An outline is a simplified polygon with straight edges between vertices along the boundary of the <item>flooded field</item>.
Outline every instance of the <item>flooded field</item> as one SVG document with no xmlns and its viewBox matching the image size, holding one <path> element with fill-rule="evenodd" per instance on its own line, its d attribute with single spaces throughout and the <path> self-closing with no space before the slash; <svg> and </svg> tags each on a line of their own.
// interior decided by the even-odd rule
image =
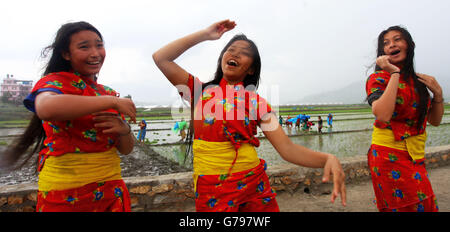
<svg viewBox="0 0 450 232">
<path fill-rule="evenodd" d="M 121 157 L 122 177 L 137 176 L 160 175 L 191 170 L 192 164 L 185 162 L 185 145 L 178 143 L 181 137 L 170 129 L 176 124 L 174 120 L 160 120 L 156 121 L 148 121 L 147 133 L 146 137 L 151 144 L 144 146 L 136 145 L 131 155 Z M 365 156 L 370 144 L 374 117 L 370 114 L 343 113 L 334 115 L 333 128 L 328 127 L 325 120 L 322 134 L 317 134 L 317 125 L 313 126 L 309 133 L 295 128 L 290 129 L 283 127 L 294 143 L 302 145 L 315 150 L 331 153 L 342 159 L 354 156 Z M 428 147 L 445 145 L 450 144 L 450 112 L 446 112 L 441 125 L 437 127 L 427 126 L 428 137 L 426 145 Z M 13 184 L 36 181 L 37 177 L 35 173 L 34 158 L 31 163 L 21 169 L 13 172 L 8 172 L 0 169 L 0 184 Z M 260 158 L 265 159 L 269 166 L 285 163 L 267 139 L 266 140 L 260 130 L 259 133 L 261 145 L 256 149 Z M 0 128 L 0 154 L 12 140 L 23 132 L 24 128 Z M 134 124 L 132 128 L 136 137 L 138 132 L 138 126 Z M 316 123 L 317 115 L 311 115 L 311 120 Z M 321 115 L 323 119 L 326 117 Z"/>
<path fill-rule="evenodd" d="M 315 134 L 308 135 L 290 136 L 291 140 L 295 143 L 309 148 L 314 150 L 321 151 L 333 154 L 340 158 L 344 158 L 360 155 L 365 155 L 370 145 L 372 130 L 367 129 L 362 131 L 336 133 L 336 132 L 323 134 L 319 135 Z M 450 144 L 450 124 L 446 124 L 438 127 L 433 127 L 431 126 L 427 128 L 428 137 L 426 145 L 428 147 L 445 145 Z M 267 139 L 263 138 L 259 147 L 256 149 L 259 157 L 265 159 L 269 166 L 279 164 L 285 163 Z M 168 145 L 164 146 L 155 146 L 153 149 L 158 153 L 181 164 L 184 162 L 183 150 L 180 145 Z"/>
<path fill-rule="evenodd" d="M 323 134 L 317 134 L 317 126 L 313 126 L 311 131 L 307 132 L 293 128 L 289 129 L 283 126 L 286 133 L 294 143 L 307 147 L 314 150 L 321 151 L 333 154 L 340 158 L 345 158 L 357 155 L 365 155 L 370 145 L 373 124 L 374 120 L 372 115 L 370 118 L 353 115 L 349 119 L 347 114 L 346 117 L 341 116 L 341 120 L 333 120 L 333 128 L 326 127 L 326 122 L 324 122 Z M 450 115 L 446 114 L 442 121 L 443 124 L 438 127 L 428 126 L 427 131 L 428 137 L 426 145 L 428 147 L 445 145 L 450 144 Z M 261 143 L 260 147 L 256 148 L 259 157 L 265 159 L 269 166 L 278 164 L 285 163 L 267 139 L 266 139 L 259 130 L 260 139 Z M 163 156 L 176 162 L 182 164 L 184 163 L 184 149 L 181 145 L 173 144 L 169 145 L 159 144 L 155 146 L 152 146 L 155 151 Z M 180 137 L 175 137 L 170 141 L 177 141 Z"/>
</svg>

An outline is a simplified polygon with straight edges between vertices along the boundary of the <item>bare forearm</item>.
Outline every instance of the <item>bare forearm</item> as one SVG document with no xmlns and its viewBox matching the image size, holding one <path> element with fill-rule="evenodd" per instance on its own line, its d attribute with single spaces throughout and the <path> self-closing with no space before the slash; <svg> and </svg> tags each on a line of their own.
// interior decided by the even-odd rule
<svg viewBox="0 0 450 232">
<path fill-rule="evenodd" d="M 300 145 L 295 144 L 290 142 L 286 145 L 281 147 L 278 151 L 283 159 L 291 163 L 306 167 L 315 168 L 323 168 L 330 154 L 315 151 Z"/>
<path fill-rule="evenodd" d="M 400 75 L 398 73 L 394 73 L 391 77 L 387 86 L 384 92 L 381 97 L 372 103 L 372 111 L 378 120 L 385 122 L 389 121 L 391 118 L 395 108 L 396 101 Z"/>
<path fill-rule="evenodd" d="M 42 96 L 39 94 L 36 99 L 36 112 L 39 118 L 43 120 L 52 121 L 58 121 L 71 120 L 96 112 L 109 109 L 114 108 L 115 104 L 116 97 L 110 96 L 82 96 L 66 94 L 55 94 Z"/>
<path fill-rule="evenodd" d="M 188 79 L 187 72 L 177 64 L 173 61 L 177 58 L 187 50 L 192 47 L 206 39 L 202 30 L 197 32 L 189 35 L 174 41 L 168 44 L 153 54 L 154 61 L 157 66 L 166 77 L 174 86 L 181 85 L 186 85 Z"/>
<path fill-rule="evenodd" d="M 263 132 L 267 138 L 271 143 L 283 159 L 289 162 L 302 166 L 316 168 L 323 168 L 328 159 L 330 155 L 325 153 L 315 151 L 294 143 L 292 141 L 284 132 L 282 128 L 278 123 L 275 114 L 266 114 L 263 118 L 261 125 Z"/>
<path fill-rule="evenodd" d="M 173 61 L 190 48 L 201 42 L 208 40 L 217 40 L 226 32 L 233 29 L 236 25 L 234 21 L 231 21 L 227 19 L 215 23 L 204 29 L 191 34 L 176 40 L 170 43 L 163 47 L 153 54 L 154 61 L 157 66 L 171 83 L 175 86 L 180 85 L 186 85 L 188 80 L 187 72 Z"/>
<path fill-rule="evenodd" d="M 342 203 L 345 207 L 346 202 L 345 175 L 338 159 L 333 155 L 314 151 L 303 146 L 294 144 L 284 132 L 282 128 L 279 125 L 274 114 L 267 114 L 269 117 L 262 120 L 261 127 L 265 135 L 281 156 L 281 157 L 287 161 L 301 166 L 315 168 L 323 168 L 324 172 L 322 180 L 324 182 L 328 182 L 332 174 L 334 186 L 331 201 L 334 202 L 335 198 L 341 193 Z M 271 129 L 269 130 L 263 130 L 265 129 Z"/>
<path fill-rule="evenodd" d="M 433 99 L 432 105 L 430 111 L 428 115 L 428 121 L 431 125 L 435 126 L 439 126 L 442 120 L 442 119 L 444 112 L 443 98 L 441 96 L 440 98 L 436 97 L 436 99 Z"/>
<path fill-rule="evenodd" d="M 176 40 L 166 45 L 157 51 L 153 54 L 153 58 L 156 64 L 158 65 L 158 63 L 168 61 L 173 61 L 190 48 L 203 41 L 207 39 L 206 38 L 203 30 L 196 32 Z"/>
<path fill-rule="evenodd" d="M 117 146 L 118 151 L 122 154 L 127 155 L 133 150 L 134 144 L 134 139 L 132 134 L 131 132 L 127 135 L 125 135 L 119 136 L 119 142 Z"/>
</svg>

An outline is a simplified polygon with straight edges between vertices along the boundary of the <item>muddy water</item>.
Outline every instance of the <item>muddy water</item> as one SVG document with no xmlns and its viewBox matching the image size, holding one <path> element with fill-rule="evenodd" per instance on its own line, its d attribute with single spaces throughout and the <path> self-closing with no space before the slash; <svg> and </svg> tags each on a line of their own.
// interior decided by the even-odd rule
<svg viewBox="0 0 450 232">
<path fill-rule="evenodd" d="M 155 145 L 147 146 L 135 146 L 134 150 L 129 156 L 121 156 L 122 177 L 137 176 L 160 175 L 190 170 L 192 166 L 185 158 L 184 152 L 185 146 L 169 144 L 179 142 L 180 137 L 171 131 L 175 121 L 165 121 L 149 122 L 147 134 L 146 138 L 154 142 Z M 284 128 L 294 143 L 302 145 L 312 149 L 334 154 L 341 158 L 349 157 L 357 155 L 365 155 L 370 145 L 373 116 L 369 114 L 340 114 L 334 116 L 333 129 L 327 127 L 326 120 L 324 120 L 323 132 L 334 132 L 317 135 L 317 125 L 312 127 L 311 132 L 305 132 L 300 130 Z M 7 184 L 13 184 L 37 181 L 34 164 L 35 159 L 32 158 L 30 163 L 19 170 L 12 172 L 8 172 L 4 170 L 0 170 L 0 185 Z M 428 136 L 427 143 L 427 147 L 450 144 L 450 115 L 446 114 L 441 122 L 448 123 L 438 127 L 428 126 L 427 129 Z M 261 137 L 261 145 L 257 149 L 258 155 L 262 158 L 266 160 L 269 166 L 284 163 L 278 154 L 268 140 L 264 139 L 261 131 L 258 132 Z M 23 128 L 12 128 L 10 129 L 0 129 L 0 155 L 5 148 L 5 144 L 9 144 L 13 138 L 23 132 Z M 137 135 L 138 125 L 132 125 L 135 135 Z M 317 116 L 311 116 L 313 121 L 317 120 Z"/>
<path fill-rule="evenodd" d="M 290 136 L 290 139 L 295 143 L 309 148 L 315 150 L 330 153 L 335 155 L 339 158 L 346 158 L 358 155 L 366 155 L 371 142 L 372 130 L 363 130 L 363 131 L 335 133 L 314 134 L 298 136 Z M 429 147 L 445 145 L 450 144 L 450 124 L 445 124 L 438 127 L 431 126 L 427 127 L 427 134 L 428 136 L 426 146 Z M 269 166 L 278 164 L 287 163 L 279 155 L 267 139 L 262 138 L 260 146 L 256 149 L 259 157 L 265 159 Z M 181 164 L 184 162 L 183 149 L 178 145 L 170 145 L 168 146 L 154 146 L 153 149 L 158 153 Z M 330 129 L 325 129 L 326 131 Z"/>
</svg>

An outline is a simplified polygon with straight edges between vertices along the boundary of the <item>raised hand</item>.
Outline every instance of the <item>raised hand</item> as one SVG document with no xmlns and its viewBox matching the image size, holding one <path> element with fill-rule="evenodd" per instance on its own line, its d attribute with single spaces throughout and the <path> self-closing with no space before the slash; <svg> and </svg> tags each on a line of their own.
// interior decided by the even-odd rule
<svg viewBox="0 0 450 232">
<path fill-rule="evenodd" d="M 325 165 L 324 169 L 323 182 L 328 182 L 330 178 L 331 174 L 333 177 L 333 190 L 331 196 L 331 201 L 333 204 L 335 200 L 340 194 L 341 200 L 341 204 L 346 207 L 346 197 L 345 176 L 342 167 L 339 161 L 335 156 L 331 155 L 330 155 Z"/>
<path fill-rule="evenodd" d="M 207 35 L 209 40 L 216 40 L 220 38 L 224 33 L 233 29 L 236 25 L 236 23 L 227 19 L 219 22 L 217 22 L 206 28 L 205 31 Z"/>
<path fill-rule="evenodd" d="M 390 60 L 390 56 L 388 55 L 382 55 L 384 56 L 379 56 L 376 60 L 376 64 L 384 70 L 390 73 L 395 72 L 399 72 L 400 70 L 398 67 L 392 64 L 391 64 Z"/>
<path fill-rule="evenodd" d="M 114 97 L 114 109 L 121 113 L 130 117 L 130 120 L 136 123 L 136 109 L 135 105 L 132 100 L 128 98 L 124 98 Z"/>
<path fill-rule="evenodd" d="M 441 86 L 439 84 L 433 76 L 425 75 L 427 74 L 416 73 L 417 77 L 418 75 L 418 80 L 426 85 L 429 90 L 433 93 L 433 97 L 436 98 L 437 101 L 441 101 L 443 95 Z"/>
</svg>

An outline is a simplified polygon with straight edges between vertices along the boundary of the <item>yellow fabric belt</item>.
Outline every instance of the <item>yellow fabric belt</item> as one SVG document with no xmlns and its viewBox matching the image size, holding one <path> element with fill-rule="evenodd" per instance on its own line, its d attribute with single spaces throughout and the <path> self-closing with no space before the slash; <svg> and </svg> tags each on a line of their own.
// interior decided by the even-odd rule
<svg viewBox="0 0 450 232">
<path fill-rule="evenodd" d="M 107 151 L 98 153 L 69 153 L 59 156 L 49 156 L 45 161 L 45 163 L 39 175 L 38 187 L 40 191 L 61 190 L 76 188 L 83 186 L 90 183 L 101 181 L 106 181 L 122 179 L 121 175 L 120 158 L 115 147 Z"/>
<path fill-rule="evenodd" d="M 372 135 L 372 143 L 377 145 L 384 146 L 400 150 L 407 151 L 413 160 L 423 159 L 425 155 L 425 144 L 427 136 L 426 131 L 422 134 L 414 136 L 412 136 L 400 141 L 396 141 L 393 134 L 392 130 L 388 129 L 381 129 L 374 126 L 374 129 Z"/>
<path fill-rule="evenodd" d="M 227 174 L 236 156 L 236 151 L 231 142 L 210 142 L 202 140 L 193 140 L 193 150 L 194 158 L 193 162 L 194 176 L 194 188 L 196 188 L 197 179 L 199 175 L 216 175 Z M 235 163 L 231 170 L 231 173 L 239 172 L 251 169 L 259 165 L 260 161 L 255 150 L 254 146 L 244 142 L 238 150 L 238 155 Z"/>
</svg>

